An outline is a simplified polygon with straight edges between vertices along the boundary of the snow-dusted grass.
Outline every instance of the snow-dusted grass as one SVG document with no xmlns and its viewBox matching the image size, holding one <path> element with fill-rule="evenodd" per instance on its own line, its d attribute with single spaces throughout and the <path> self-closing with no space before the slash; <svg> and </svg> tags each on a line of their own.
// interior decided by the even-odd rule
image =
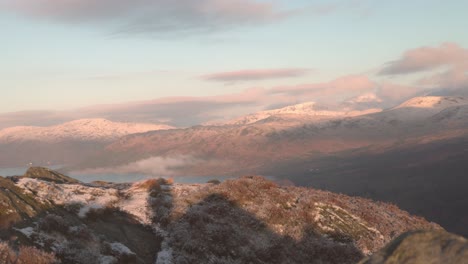
<svg viewBox="0 0 468 264">
<path fill-rule="evenodd" d="M 148 189 L 138 188 L 137 184 L 134 184 L 133 186 L 126 190 L 121 191 L 124 198 L 119 201 L 116 205 L 117 207 L 126 212 L 135 216 L 141 223 L 149 225 L 151 224 L 151 218 L 152 214 L 148 204 L 150 198 Z"/>
<path fill-rule="evenodd" d="M 81 217 L 85 217 L 90 210 L 104 208 L 112 205 L 119 201 L 119 197 L 118 190 L 85 186 L 80 184 L 58 184 L 51 182 L 47 182 L 35 179 L 27 178 L 21 178 L 17 184 L 21 188 L 30 193 L 34 194 L 36 198 L 45 203 L 60 205 L 80 204 L 82 206 L 78 214 Z"/>
<path fill-rule="evenodd" d="M 283 262 L 302 263 L 312 258 L 325 263 L 352 263 L 382 247 L 395 236 L 408 230 L 438 228 L 391 205 L 312 189 L 293 187 L 282 187 L 261 177 L 251 176 L 215 184 L 169 184 L 165 180 L 152 179 L 131 184 L 106 184 L 101 187 L 79 184 L 59 184 L 33 179 L 21 178 L 17 185 L 44 203 L 54 205 L 80 205 L 79 210 L 75 210 L 80 218 L 97 219 L 103 215 L 110 216 L 117 210 L 128 213 L 144 225 L 152 228 L 154 234 L 162 240 L 160 250 L 151 254 L 157 264 L 163 264 L 183 262 L 192 263 L 278 263 Z M 49 215 L 40 220 L 36 228 L 24 228 L 17 231 L 28 237 L 37 239 L 38 245 L 44 246 L 54 240 L 52 248 L 58 252 L 66 251 L 67 256 L 85 260 L 89 254 L 107 264 L 117 259 L 136 259 L 134 246 L 120 242 L 101 242 L 85 225 L 69 227 L 60 216 Z M 67 241 L 70 237 L 95 244 L 100 250 L 87 246 L 88 253 L 72 250 L 73 243 Z M 111 211 L 100 210 L 105 214 L 87 214 L 105 208 Z"/>
<path fill-rule="evenodd" d="M 33 227 L 25 227 L 27 228 L 18 229 L 14 229 L 18 231 L 27 237 L 30 238 L 34 233 L 35 232 Z"/>
<path fill-rule="evenodd" d="M 111 250 L 116 253 L 120 255 L 134 255 L 135 253 L 133 252 L 126 246 L 121 243 L 117 242 L 114 242 L 110 244 Z"/>
</svg>

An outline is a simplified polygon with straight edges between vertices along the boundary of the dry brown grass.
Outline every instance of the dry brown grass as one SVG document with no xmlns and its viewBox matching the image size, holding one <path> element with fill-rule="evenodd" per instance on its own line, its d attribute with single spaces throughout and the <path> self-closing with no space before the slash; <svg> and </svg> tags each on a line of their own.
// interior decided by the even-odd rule
<svg viewBox="0 0 468 264">
<path fill-rule="evenodd" d="M 3 264 L 48 264 L 59 263 L 54 254 L 45 252 L 33 247 L 21 246 L 17 252 L 10 248 L 6 243 L 0 242 L 0 263 Z"/>
<path fill-rule="evenodd" d="M 133 186 L 135 188 L 143 190 L 146 190 L 150 192 L 153 191 L 160 191 L 161 189 L 161 185 L 172 185 L 174 182 L 175 181 L 171 178 L 167 179 L 161 178 L 157 178 L 159 179 L 150 179 L 143 181 L 135 183 Z"/>
<path fill-rule="evenodd" d="M 149 191 L 158 188 L 160 188 L 160 184 L 159 179 L 149 179 L 144 181 L 136 183 L 133 185 L 135 188 Z"/>
<path fill-rule="evenodd" d="M 261 253 L 279 254 L 278 260 L 286 261 L 296 254 L 291 263 L 302 263 L 311 257 L 321 259 L 325 263 L 345 263 L 359 256 L 356 252 L 368 254 L 379 249 L 395 236 L 408 230 L 441 228 L 418 217 L 414 217 L 392 205 L 359 198 L 312 189 L 278 185 L 260 176 L 248 176 L 237 179 L 228 180 L 219 184 L 198 185 L 190 189 L 179 185 L 176 192 L 172 192 L 171 204 L 162 196 L 155 197 L 153 208 L 160 218 L 154 218 L 156 222 L 162 223 L 161 219 L 165 220 L 162 226 L 168 226 L 172 239 L 172 246 L 176 253 L 182 255 L 192 255 L 187 250 L 196 250 L 198 244 L 211 249 L 198 253 L 202 255 L 219 251 L 218 256 L 215 252 L 218 263 L 231 263 L 229 259 L 258 263 L 276 263 Z M 258 249 L 237 252 L 235 257 L 217 247 L 222 246 L 236 251 L 244 245 L 260 239 L 249 247 Z M 229 237 L 230 243 L 222 242 L 222 237 Z M 348 256 L 350 259 L 341 260 L 342 256 Z M 253 261 L 256 258 L 265 261 Z M 195 260 L 189 256 L 190 262 Z M 185 242 L 179 245 L 179 240 Z"/>
</svg>

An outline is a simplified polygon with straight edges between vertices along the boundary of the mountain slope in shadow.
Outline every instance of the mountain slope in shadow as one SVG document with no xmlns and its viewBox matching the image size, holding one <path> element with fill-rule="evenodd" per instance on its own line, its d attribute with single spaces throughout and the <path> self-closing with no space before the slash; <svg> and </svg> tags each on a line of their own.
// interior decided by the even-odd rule
<svg viewBox="0 0 468 264">
<path fill-rule="evenodd" d="M 301 186 L 312 186 L 334 192 L 344 193 L 397 204 L 400 208 L 440 224 L 450 232 L 468 236 L 468 228 L 466 224 L 468 220 L 468 198 L 466 194 L 468 163 L 468 137 L 462 136 L 453 138 L 416 143 L 407 141 L 391 146 L 384 150 L 374 149 L 362 149 L 314 158 L 293 159 L 279 163 L 264 170 L 265 174 L 288 179 Z"/>
</svg>

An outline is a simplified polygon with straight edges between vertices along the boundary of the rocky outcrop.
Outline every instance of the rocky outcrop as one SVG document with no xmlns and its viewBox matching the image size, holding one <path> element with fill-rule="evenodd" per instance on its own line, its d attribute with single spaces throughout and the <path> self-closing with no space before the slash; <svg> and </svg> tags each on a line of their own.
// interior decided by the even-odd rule
<svg viewBox="0 0 468 264">
<path fill-rule="evenodd" d="M 436 264 L 441 263 L 459 264 L 468 263 L 468 241 L 464 238 L 441 230 L 433 231 L 414 231 L 402 235 L 387 245 L 387 246 L 370 257 L 360 262 L 360 264 Z"/>
<path fill-rule="evenodd" d="M 14 182 L 6 178 L 0 177 L 0 229 L 9 227 L 14 223 L 29 218 L 33 217 L 46 208 L 46 206 L 34 198 L 32 194 L 28 194 L 22 189 L 15 186 Z"/>
<path fill-rule="evenodd" d="M 39 167 L 30 167 L 26 172 L 23 177 L 28 178 L 38 179 L 62 184 L 65 183 L 79 183 L 79 181 L 77 180 L 62 174 L 58 172 L 47 168 Z"/>
</svg>

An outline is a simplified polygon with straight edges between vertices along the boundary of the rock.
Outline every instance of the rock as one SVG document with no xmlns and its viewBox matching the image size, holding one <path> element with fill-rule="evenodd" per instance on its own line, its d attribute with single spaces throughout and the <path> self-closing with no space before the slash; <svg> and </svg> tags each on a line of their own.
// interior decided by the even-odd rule
<svg viewBox="0 0 468 264">
<path fill-rule="evenodd" d="M 429 264 L 444 263 L 459 264 L 468 263 L 468 242 L 465 238 L 440 230 L 433 230 L 431 231 L 415 231 L 406 233 L 395 239 L 384 248 L 373 255 L 361 261 L 360 264 Z"/>
<path fill-rule="evenodd" d="M 0 229 L 7 228 L 13 224 L 26 218 L 30 218 L 36 215 L 44 209 L 47 207 L 35 199 L 31 195 L 26 193 L 21 189 L 14 185 L 14 184 L 11 180 L 1 177 L 0 178 Z"/>
<path fill-rule="evenodd" d="M 53 182 L 62 184 L 65 183 L 79 183 L 79 181 L 70 177 L 64 175 L 58 172 L 51 170 L 47 168 L 39 167 L 32 167 L 27 170 L 23 177 L 28 178 L 40 179 L 41 180 Z"/>
</svg>

